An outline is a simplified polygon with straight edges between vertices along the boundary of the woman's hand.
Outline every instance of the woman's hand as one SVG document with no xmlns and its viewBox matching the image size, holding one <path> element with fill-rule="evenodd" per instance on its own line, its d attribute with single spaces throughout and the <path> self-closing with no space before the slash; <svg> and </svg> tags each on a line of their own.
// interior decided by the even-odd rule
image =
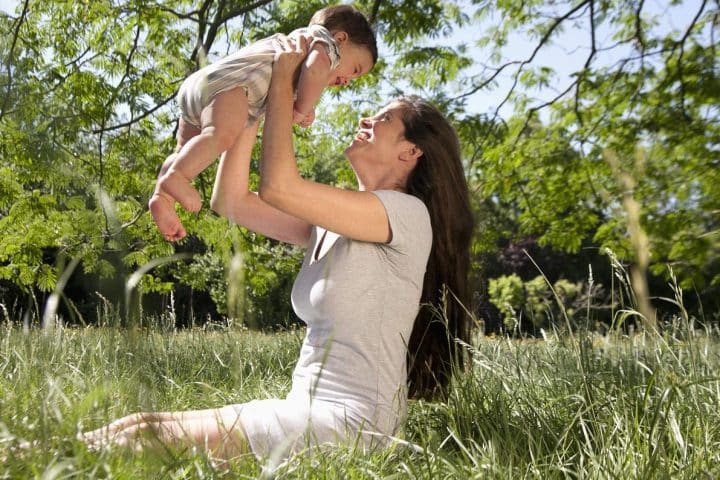
<svg viewBox="0 0 720 480">
<path fill-rule="evenodd" d="M 303 221 L 307 224 L 320 226 L 340 235 L 363 241 L 386 243 L 392 238 L 387 214 L 380 199 L 371 192 L 350 191 L 304 179 L 299 172 L 293 146 L 293 109 L 294 104 L 292 80 L 297 68 L 305 57 L 307 40 L 302 38 L 295 42 L 279 36 L 277 53 L 268 94 L 263 132 L 259 195 L 263 202 L 288 215 Z M 309 229 L 302 231 L 305 236 L 300 239 L 307 241 Z"/>
<path fill-rule="evenodd" d="M 305 36 L 301 36 L 296 40 L 280 34 L 275 40 L 278 47 L 274 61 L 272 74 L 273 78 L 280 77 L 292 79 L 299 66 L 306 57 L 308 40 Z"/>
</svg>

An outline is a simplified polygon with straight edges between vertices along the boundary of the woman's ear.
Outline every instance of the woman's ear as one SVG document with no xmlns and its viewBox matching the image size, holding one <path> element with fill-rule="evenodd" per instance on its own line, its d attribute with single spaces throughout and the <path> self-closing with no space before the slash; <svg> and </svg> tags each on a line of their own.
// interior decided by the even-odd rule
<svg viewBox="0 0 720 480">
<path fill-rule="evenodd" d="M 412 143 L 408 142 L 407 147 L 401 152 L 400 159 L 403 161 L 411 161 L 416 162 L 423 153 L 421 149 L 416 145 Z"/>
<path fill-rule="evenodd" d="M 423 153 L 421 149 L 414 144 L 408 142 L 408 147 L 402 151 L 399 157 L 402 166 L 408 173 L 414 169 L 420 157 Z"/>
</svg>

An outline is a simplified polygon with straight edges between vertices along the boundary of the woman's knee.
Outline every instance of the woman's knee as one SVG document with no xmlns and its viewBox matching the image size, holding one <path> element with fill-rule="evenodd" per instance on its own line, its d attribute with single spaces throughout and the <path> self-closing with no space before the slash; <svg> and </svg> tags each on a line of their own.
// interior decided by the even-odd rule
<svg viewBox="0 0 720 480">
<path fill-rule="evenodd" d="M 234 458 L 245 454 L 252 453 L 250 444 L 246 434 L 242 428 L 238 427 L 227 433 L 222 440 L 220 447 L 216 450 L 215 454 L 227 459 Z"/>
</svg>

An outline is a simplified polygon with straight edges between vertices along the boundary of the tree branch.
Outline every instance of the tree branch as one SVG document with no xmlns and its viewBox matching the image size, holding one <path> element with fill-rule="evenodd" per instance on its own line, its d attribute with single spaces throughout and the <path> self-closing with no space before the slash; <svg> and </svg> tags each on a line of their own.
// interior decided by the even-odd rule
<svg viewBox="0 0 720 480">
<path fill-rule="evenodd" d="M 199 51 L 202 47 L 206 52 L 210 50 L 215 39 L 220 26 L 233 18 L 251 11 L 264 5 L 271 3 L 272 0 L 258 0 L 252 4 L 223 13 L 224 8 L 226 4 L 226 0 L 221 0 L 212 22 L 207 22 L 206 17 L 214 0 L 205 0 L 199 9 L 183 16 L 166 8 L 160 10 L 171 12 L 181 18 L 191 18 L 199 24 L 198 38 L 203 40 L 199 40 L 198 44 L 191 54 L 191 60 L 195 61 Z M 158 110 L 166 105 L 174 99 L 176 93 L 174 93 L 162 101 L 152 108 L 126 122 L 108 126 L 103 126 L 99 129 L 93 130 L 92 134 L 98 134 L 128 127 L 153 114 Z M 129 71 L 130 65 L 127 63 L 125 79 Z M 139 39 L 136 35 L 136 41 Z M 127 61 L 130 62 L 130 56 Z"/>
<path fill-rule="evenodd" d="M 259 0 L 254 3 L 230 11 L 218 19 L 218 24 L 222 24 L 236 17 L 247 13 L 270 3 L 274 0 Z"/>
<path fill-rule="evenodd" d="M 205 35 L 205 31 L 207 26 L 207 14 L 213 0 L 205 0 L 198 11 L 198 17 L 197 21 L 198 25 L 198 30 L 195 47 L 191 53 L 190 60 L 197 64 L 197 58 L 202 50 L 205 54 L 207 51 L 204 47 L 203 39 Z"/>
<path fill-rule="evenodd" d="M 7 65 L 7 77 L 8 79 L 5 97 L 3 101 L 2 107 L 0 107 L 0 120 L 2 119 L 7 108 L 9 102 L 13 79 L 12 70 L 12 59 L 19 37 L 20 29 L 25 20 L 29 7 L 29 0 L 25 0 L 22 11 L 19 18 L 17 20 L 14 30 L 10 48 L 7 57 L 8 60 Z"/>
<path fill-rule="evenodd" d="M 491 67 L 485 66 L 486 69 L 490 69 L 495 70 L 494 74 L 486 80 L 477 85 L 467 92 L 452 98 L 452 100 L 460 100 L 464 98 L 472 95 L 489 85 L 499 76 L 502 71 L 511 66 L 521 64 L 524 62 L 519 60 L 513 60 L 515 61 L 510 61 L 498 67 Z"/>
<path fill-rule="evenodd" d="M 640 46 L 640 51 L 643 52 L 646 50 L 646 44 L 644 36 L 644 31 L 642 25 L 642 20 L 641 16 L 644 5 L 644 0 L 640 0 L 637 8 L 635 12 L 635 38 Z"/>
<path fill-rule="evenodd" d="M 151 115 L 161 108 L 166 105 L 174 99 L 176 94 L 174 93 L 152 108 L 144 112 L 140 115 L 127 122 L 125 122 L 101 128 L 101 129 L 92 130 L 91 133 L 96 134 L 100 134 L 104 132 L 108 132 L 119 129 L 127 127 L 134 124 L 143 119 Z"/>
<path fill-rule="evenodd" d="M 692 21 L 686 30 L 683 36 L 676 45 L 679 47 L 679 53 L 677 63 L 677 77 L 680 84 L 680 108 L 684 117 L 688 118 L 685 106 L 685 98 L 686 92 L 685 83 L 683 77 L 683 59 L 685 48 L 685 44 L 702 14 L 708 1 L 704 0 L 703 1 L 700 7 Z"/>
<path fill-rule="evenodd" d="M 378 15 L 381 2 L 381 0 L 375 0 L 374 2 L 368 19 L 371 24 L 374 24 L 376 20 Z"/>
<path fill-rule="evenodd" d="M 185 20 L 190 20 L 196 22 L 198 21 L 198 16 L 200 12 L 199 10 L 195 10 L 185 13 L 178 12 L 172 9 L 158 4 L 153 5 L 160 11 L 173 15 L 180 19 Z"/>
<path fill-rule="evenodd" d="M 136 29 L 132 47 L 128 53 L 125 63 L 125 69 L 123 75 L 117 83 L 113 90 L 112 94 L 106 103 L 106 109 L 108 111 L 117 98 L 119 92 L 124 85 L 130 74 L 132 67 L 132 62 L 134 55 L 138 49 L 138 45 L 142 30 L 141 23 L 137 22 Z"/>
<path fill-rule="evenodd" d="M 216 37 L 221 24 L 222 12 L 224 9 L 226 4 L 226 0 L 219 0 L 219 4 L 217 9 L 215 12 L 214 19 L 210 22 L 209 27 L 204 39 L 203 43 L 203 47 L 205 52 L 209 52 Z"/>
<path fill-rule="evenodd" d="M 226 13 L 223 13 L 226 6 L 226 0 L 220 0 L 220 2 L 214 18 L 210 24 L 207 33 L 203 42 L 203 47 L 207 53 L 209 52 L 214 42 L 220 27 L 230 20 L 236 17 L 247 13 L 272 2 L 272 0 L 259 0 L 251 4 L 231 10 Z"/>
<path fill-rule="evenodd" d="M 595 2 L 592 0 L 590 3 L 590 14 L 589 19 L 591 35 L 591 50 L 584 64 L 580 74 L 575 82 L 575 91 L 574 110 L 579 123 L 582 127 L 583 123 L 583 119 L 580 110 L 580 101 L 581 89 L 583 78 L 586 74 L 597 52 L 595 16 Z"/>
<path fill-rule="evenodd" d="M 519 80 L 519 77 L 525 66 L 533 62 L 538 53 L 545 45 L 558 27 L 571 16 L 585 7 L 592 1 L 590 0 L 584 0 L 564 14 L 558 17 L 554 17 L 554 21 L 539 41 L 532 53 L 527 59 L 520 61 L 512 61 L 507 63 L 500 67 L 492 77 L 463 94 L 454 98 L 456 100 L 472 95 L 491 83 L 505 68 L 511 65 L 520 64 L 514 75 L 514 79 L 513 84 L 505 98 L 496 110 L 496 115 L 499 115 L 499 110 L 508 100 L 515 89 Z"/>
</svg>

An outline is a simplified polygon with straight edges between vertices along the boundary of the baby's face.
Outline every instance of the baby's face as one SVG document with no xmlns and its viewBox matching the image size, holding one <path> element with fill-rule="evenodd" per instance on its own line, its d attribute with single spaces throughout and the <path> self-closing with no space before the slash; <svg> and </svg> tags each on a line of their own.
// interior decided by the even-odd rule
<svg viewBox="0 0 720 480">
<path fill-rule="evenodd" d="M 340 53 L 340 62 L 337 68 L 331 74 L 328 84 L 330 86 L 346 85 L 353 80 L 369 72 L 374 65 L 371 53 L 366 47 L 355 44 L 349 41 L 345 41 L 339 45 Z"/>
</svg>

